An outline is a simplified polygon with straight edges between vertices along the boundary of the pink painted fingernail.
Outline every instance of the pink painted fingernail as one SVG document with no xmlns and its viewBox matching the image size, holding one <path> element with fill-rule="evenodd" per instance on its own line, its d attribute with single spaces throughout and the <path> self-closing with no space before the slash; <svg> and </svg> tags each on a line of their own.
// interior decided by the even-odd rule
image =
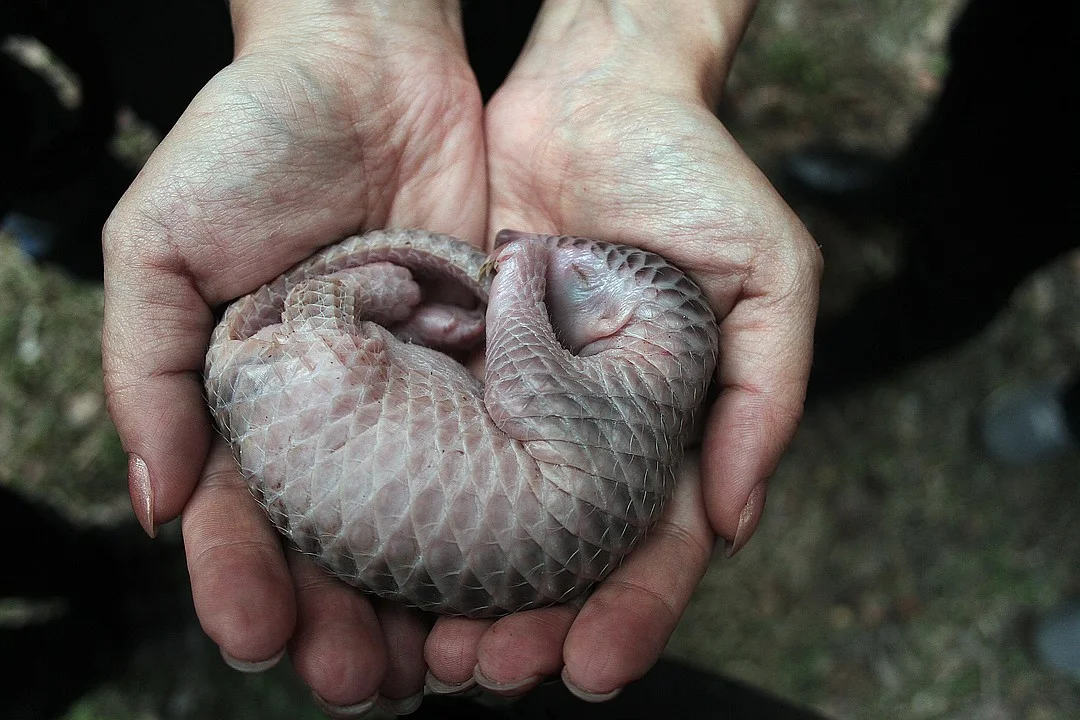
<svg viewBox="0 0 1080 720">
<path fill-rule="evenodd" d="M 258 673 L 266 671 L 276 665 L 281 659 L 285 652 L 284 648 L 270 658 L 262 661 L 242 661 L 232 656 L 223 649 L 219 650 L 224 660 L 229 666 L 238 671 L 245 673 Z"/>
<path fill-rule="evenodd" d="M 378 698 L 377 694 L 363 701 L 349 705 L 336 705 L 328 702 L 312 690 L 313 698 L 317 706 L 327 715 L 331 718 L 344 720 L 362 717 L 368 714 L 376 705 Z"/>
<path fill-rule="evenodd" d="M 566 667 L 564 667 L 561 673 L 562 680 L 567 689 L 575 696 L 584 701 L 592 703 L 598 703 L 610 700 L 622 692 L 622 688 L 617 688 L 611 691 L 604 693 L 595 693 L 584 690 L 570 680 Z"/>
<path fill-rule="evenodd" d="M 153 490 L 148 469 L 142 458 L 132 452 L 129 456 L 128 477 L 129 490 L 134 511 L 140 525 L 150 538 L 156 538 L 157 528 L 154 522 L 154 503 Z"/>
<path fill-rule="evenodd" d="M 416 711 L 422 703 L 424 696 L 423 690 L 413 695 L 402 698 L 394 699 L 379 696 L 375 703 L 381 708 L 395 715 L 407 715 Z"/>
<path fill-rule="evenodd" d="M 477 681 L 475 677 L 471 677 L 464 681 L 455 683 L 449 683 L 438 679 L 428 670 L 425 677 L 425 687 L 432 693 L 438 695 L 457 695 L 462 694 L 472 689 L 477 686 Z"/>
<path fill-rule="evenodd" d="M 725 556 L 731 558 L 744 547 L 755 530 L 762 513 L 767 491 L 767 482 L 762 481 L 752 490 L 740 514 L 735 536 L 729 541 L 725 540 Z"/>
<path fill-rule="evenodd" d="M 542 676 L 536 675 L 525 678 L 517 681 L 505 682 L 497 682 L 486 676 L 478 666 L 474 670 L 474 678 L 477 684 L 484 689 L 497 694 L 516 694 L 540 684 L 543 679 Z"/>
</svg>

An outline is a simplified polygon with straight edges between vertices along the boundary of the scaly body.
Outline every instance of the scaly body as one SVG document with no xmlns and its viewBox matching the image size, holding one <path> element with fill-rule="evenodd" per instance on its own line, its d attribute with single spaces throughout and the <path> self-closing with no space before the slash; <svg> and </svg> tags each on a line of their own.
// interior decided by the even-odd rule
<svg viewBox="0 0 1080 720">
<path fill-rule="evenodd" d="M 424 231 L 377 231 L 328 247 L 273 282 L 229 306 L 212 339 L 206 365 L 206 386 L 212 411 L 270 519 L 294 543 L 339 577 L 366 591 L 440 613 L 489 616 L 565 601 L 607 576 L 658 518 L 673 488 L 674 474 L 716 365 L 718 330 L 708 305 L 694 282 L 658 256 L 628 247 L 583 239 L 503 233 L 493 259 L 462 241 Z M 476 378 L 448 354 L 481 343 L 486 333 L 484 381 Z"/>
</svg>

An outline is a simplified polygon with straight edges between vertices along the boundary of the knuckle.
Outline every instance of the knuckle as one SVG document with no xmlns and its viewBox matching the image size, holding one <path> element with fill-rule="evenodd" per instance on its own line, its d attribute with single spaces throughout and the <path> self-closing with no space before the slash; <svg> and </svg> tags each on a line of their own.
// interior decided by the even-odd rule
<svg viewBox="0 0 1080 720">
<path fill-rule="evenodd" d="M 163 269 L 175 267 L 179 260 L 179 254 L 173 242 L 167 225 L 151 213 L 144 210 L 131 210 L 123 199 L 109 216 L 102 230 L 102 247 L 106 265 L 133 268 Z"/>
</svg>

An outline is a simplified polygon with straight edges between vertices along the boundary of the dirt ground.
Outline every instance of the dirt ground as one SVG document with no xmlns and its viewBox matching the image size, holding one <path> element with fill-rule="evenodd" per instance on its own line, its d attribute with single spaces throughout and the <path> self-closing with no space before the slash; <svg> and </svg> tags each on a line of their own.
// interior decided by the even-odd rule
<svg viewBox="0 0 1080 720">
<path fill-rule="evenodd" d="M 1030 617 L 1080 593 L 1080 457 L 1020 469 L 997 464 L 985 455 L 974 436 L 980 409 L 994 392 L 1013 384 L 1061 376 L 1080 363 L 1080 254 L 1072 254 L 1031 277 L 990 327 L 968 343 L 900 371 L 862 391 L 814 403 L 772 483 L 765 517 L 752 543 L 733 560 L 716 559 L 667 650 L 670 656 L 749 683 L 838 719 L 928 718 L 1053 720 L 1080 716 L 1080 685 L 1038 668 L 1027 649 Z M 899 150 L 938 90 L 947 67 L 945 43 L 959 0 L 762 0 L 725 94 L 724 118 L 754 159 L 770 173 L 787 151 L 825 140 L 889 155 Z M 123 456 L 105 411 L 100 378 L 101 289 L 29 263 L 6 236 L 0 247 L 0 481 L 60 509 L 77 524 L 111 527 L 130 523 Z M 168 628 L 133 645 L 127 663 L 77 701 L 65 715 L 69 720 L 320 717 L 286 664 L 263 676 L 242 676 L 227 669 L 190 616 L 176 526 L 166 526 L 159 541 L 173 556 L 180 610 Z M 827 257 L 822 309 L 825 318 L 843 311 L 860 285 L 895 271 L 897 232 L 886 226 L 857 226 L 812 207 L 797 207 Z M 43 617 L 31 602 L 0 598 L 0 626 L 36 622 Z"/>
</svg>

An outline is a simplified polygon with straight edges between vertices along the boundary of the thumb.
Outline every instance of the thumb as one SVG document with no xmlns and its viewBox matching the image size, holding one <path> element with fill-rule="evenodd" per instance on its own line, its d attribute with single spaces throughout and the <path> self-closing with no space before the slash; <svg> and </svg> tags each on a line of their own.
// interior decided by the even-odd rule
<svg viewBox="0 0 1080 720">
<path fill-rule="evenodd" d="M 104 233 L 105 273 L 105 300 L 102 347 L 105 390 L 108 409 L 129 459 L 128 483 L 135 512 L 145 531 L 153 538 L 158 525 L 177 517 L 193 491 L 207 456 L 212 429 L 204 401 L 201 380 L 203 360 L 213 323 L 212 313 L 179 263 L 164 257 L 149 258 L 145 248 L 169 248 L 163 227 L 139 235 L 111 220 Z"/>
</svg>

